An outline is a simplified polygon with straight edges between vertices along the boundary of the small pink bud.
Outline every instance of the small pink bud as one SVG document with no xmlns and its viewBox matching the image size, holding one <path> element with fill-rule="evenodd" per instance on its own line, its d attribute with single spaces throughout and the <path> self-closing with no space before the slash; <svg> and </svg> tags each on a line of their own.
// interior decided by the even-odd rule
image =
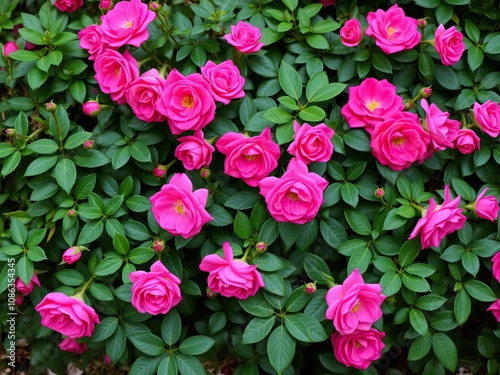
<svg viewBox="0 0 500 375">
<path fill-rule="evenodd" d="M 63 253 L 63 254 L 62 258 L 64 263 L 71 264 L 75 263 L 76 262 L 80 259 L 82 253 L 83 247 L 81 246 L 73 246 L 69 248 Z"/>
<path fill-rule="evenodd" d="M 154 176 L 158 178 L 160 178 L 164 177 L 167 171 L 167 167 L 165 165 L 159 164 L 152 170 Z"/>
<path fill-rule="evenodd" d="M 149 3 L 149 9 L 155 12 L 157 12 L 160 8 L 158 3 L 154 1 L 153 1 Z"/>
<path fill-rule="evenodd" d="M 308 294 L 312 294 L 317 291 L 316 283 L 309 283 L 305 285 L 305 290 Z"/>
<path fill-rule="evenodd" d="M 211 299 L 216 298 L 218 294 L 214 292 L 209 288 L 207 286 L 206 293 L 208 298 Z"/>
<path fill-rule="evenodd" d="M 57 105 L 52 101 L 46 104 L 46 110 L 49 112 L 55 112 L 57 108 Z"/>
<path fill-rule="evenodd" d="M 5 130 L 5 132 L 7 137 L 13 137 L 17 134 L 16 133 L 15 129 L 9 128 Z"/>
<path fill-rule="evenodd" d="M 90 150 L 91 149 L 94 147 L 94 141 L 92 140 L 88 140 L 83 142 L 83 146 L 86 150 Z"/>
<path fill-rule="evenodd" d="M 109 10 L 112 5 L 112 2 L 109 0 L 101 0 L 99 6 L 100 9 L 103 10 Z"/>
<path fill-rule="evenodd" d="M 413 103 L 412 102 L 408 100 L 409 101 L 405 101 L 404 104 L 404 110 L 409 110 L 414 107 Z"/>
<path fill-rule="evenodd" d="M 82 105 L 83 111 L 85 114 L 91 117 L 96 117 L 101 111 L 101 107 L 99 103 L 97 101 L 93 100 L 89 100 Z"/>
<path fill-rule="evenodd" d="M 379 198 L 383 198 L 385 194 L 385 192 L 383 188 L 377 188 L 374 193 L 375 197 L 381 199 Z"/>
<path fill-rule="evenodd" d="M 69 209 L 67 215 L 72 218 L 73 218 L 77 216 L 77 211 L 73 209 Z"/>
<path fill-rule="evenodd" d="M 111 364 L 111 360 L 108 354 L 106 353 L 104 357 L 104 360 L 105 364 Z"/>
<path fill-rule="evenodd" d="M 427 21 L 424 19 L 418 19 L 418 26 L 419 28 L 424 29 L 427 25 Z"/>
<path fill-rule="evenodd" d="M 261 241 L 256 244 L 256 249 L 260 252 L 262 253 L 266 251 L 267 250 L 267 246 L 266 243 Z"/>
<path fill-rule="evenodd" d="M 159 252 L 163 251 L 165 248 L 165 241 L 161 239 L 159 239 L 154 241 L 153 246 L 154 251 Z"/>
<path fill-rule="evenodd" d="M 211 172 L 210 171 L 208 168 L 202 168 L 200 171 L 200 176 L 205 179 L 209 177 L 210 177 Z"/>
<path fill-rule="evenodd" d="M 419 95 L 420 98 L 427 98 L 431 95 L 432 91 L 432 88 L 430 87 L 425 87 L 420 90 Z"/>
<path fill-rule="evenodd" d="M 11 53 L 16 51 L 20 49 L 19 48 L 15 42 L 10 41 L 10 42 L 5 43 L 3 53 L 5 57 L 8 57 Z"/>
<path fill-rule="evenodd" d="M 17 296 L 15 300 L 15 304 L 19 306 L 21 306 L 22 305 L 24 296 L 20 294 L 18 295 Z"/>
</svg>

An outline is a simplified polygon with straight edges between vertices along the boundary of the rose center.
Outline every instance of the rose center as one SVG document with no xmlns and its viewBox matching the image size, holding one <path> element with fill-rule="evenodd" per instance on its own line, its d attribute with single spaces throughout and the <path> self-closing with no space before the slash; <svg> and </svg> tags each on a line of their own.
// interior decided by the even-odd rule
<svg viewBox="0 0 500 375">
<path fill-rule="evenodd" d="M 361 303 L 362 302 L 358 301 L 355 306 L 351 309 L 351 313 L 352 312 L 356 313 L 359 309 L 361 307 Z"/>
<path fill-rule="evenodd" d="M 247 155 L 245 154 L 244 156 L 247 160 L 252 161 L 256 159 L 257 155 Z"/>
<path fill-rule="evenodd" d="M 359 341 L 355 341 L 355 346 L 356 348 L 360 348 L 362 346 Z"/>
<path fill-rule="evenodd" d="M 405 138 L 403 137 L 396 137 L 392 139 L 392 143 L 397 146 L 400 146 L 404 144 L 405 142 Z"/>
<path fill-rule="evenodd" d="M 288 196 L 289 196 L 290 199 L 295 201 L 299 200 L 299 197 L 297 193 L 295 192 L 290 192 Z"/>
<path fill-rule="evenodd" d="M 186 108 L 192 108 L 194 104 L 194 100 L 192 96 L 190 95 L 185 95 L 182 101 L 182 105 Z"/>
<path fill-rule="evenodd" d="M 177 200 L 176 204 L 175 202 L 175 210 L 178 214 L 185 215 L 186 213 L 184 209 L 184 207 L 181 201 L 180 200 Z"/>
<path fill-rule="evenodd" d="M 394 27 L 390 26 L 387 30 L 387 33 L 389 37 L 389 40 L 396 31 L 397 31 Z"/>
<path fill-rule="evenodd" d="M 127 21 L 123 24 L 123 28 L 128 28 L 132 27 L 133 23 L 133 21 Z"/>
<path fill-rule="evenodd" d="M 120 73 L 120 70 L 122 69 L 118 68 L 116 69 L 115 70 L 115 75 L 118 77 Z"/>
<path fill-rule="evenodd" d="M 367 103 L 367 108 L 372 112 L 379 107 L 379 102 L 377 101 L 371 101 Z"/>
</svg>

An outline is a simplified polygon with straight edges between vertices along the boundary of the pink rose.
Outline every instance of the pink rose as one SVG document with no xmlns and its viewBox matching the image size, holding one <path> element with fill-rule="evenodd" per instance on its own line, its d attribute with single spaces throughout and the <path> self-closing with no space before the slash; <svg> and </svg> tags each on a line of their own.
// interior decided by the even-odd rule
<svg viewBox="0 0 500 375">
<path fill-rule="evenodd" d="M 374 78 L 367 78 L 358 86 L 349 86 L 349 98 L 347 104 L 342 108 L 341 113 L 346 119 L 348 125 L 352 128 L 357 128 L 364 127 L 367 132 L 372 133 L 375 126 L 390 117 L 392 113 L 404 111 L 404 105 L 401 97 L 396 94 L 396 87 L 384 79 L 380 81 Z"/>
<path fill-rule="evenodd" d="M 189 130 L 196 130 L 201 129 L 213 120 L 215 115 L 215 103 L 208 83 L 202 78 L 201 74 L 191 74 L 185 77 L 174 69 L 168 74 L 165 87 L 160 98 L 156 104 L 158 112 L 162 113 L 167 117 L 169 126 L 174 135 L 180 134 Z"/>
<path fill-rule="evenodd" d="M 473 130 L 469 129 L 459 129 L 457 137 L 454 141 L 454 147 L 458 149 L 462 154 L 468 154 L 472 153 L 475 149 L 480 150 L 480 139 Z"/>
<path fill-rule="evenodd" d="M 3 55 L 6 57 L 11 54 L 11 53 L 16 51 L 20 49 L 19 48 L 15 42 L 10 41 L 5 43 L 3 51 Z"/>
<path fill-rule="evenodd" d="M 15 281 L 15 286 L 16 288 L 19 292 L 20 293 L 25 296 L 30 294 L 33 291 L 34 285 L 40 286 L 40 282 L 36 274 L 34 272 L 32 278 L 30 281 L 28 285 L 26 285 L 18 276 Z"/>
<path fill-rule="evenodd" d="M 214 147 L 205 141 L 203 132 L 200 130 L 196 130 L 192 136 L 185 136 L 178 139 L 180 143 L 175 150 L 175 157 L 182 162 L 185 169 L 190 170 L 199 169 L 210 164 L 212 160 L 212 155 L 215 150 Z"/>
<path fill-rule="evenodd" d="M 132 297 L 131 304 L 141 313 L 148 313 L 153 315 L 166 314 L 182 300 L 181 292 L 179 286 L 181 282 L 178 277 L 173 274 L 162 264 L 159 259 L 150 267 L 150 272 L 140 271 L 130 272 L 129 277 L 132 283 Z"/>
<path fill-rule="evenodd" d="M 449 112 L 443 112 L 434 104 L 429 105 L 426 99 L 421 99 L 421 105 L 426 115 L 426 126 L 434 146 L 435 150 L 440 151 L 448 147 L 452 148 L 461 126 L 460 122 L 456 120 L 449 120 Z"/>
<path fill-rule="evenodd" d="M 126 49 L 123 55 L 116 51 L 112 50 L 105 50 L 95 58 L 94 68 L 96 72 L 95 78 L 103 92 L 111 95 L 111 99 L 115 101 L 119 104 L 126 104 L 125 95 L 126 91 L 130 85 L 139 75 L 138 63 L 130 53 Z"/>
<path fill-rule="evenodd" d="M 491 311 L 493 315 L 494 315 L 498 322 L 500 322 L 500 299 L 497 299 L 487 310 L 487 311 Z"/>
<path fill-rule="evenodd" d="M 340 31 L 341 41 L 345 46 L 350 47 L 354 47 L 358 45 L 361 41 L 363 37 L 363 34 L 360 22 L 354 18 L 345 22 Z"/>
<path fill-rule="evenodd" d="M 120 1 L 105 15 L 101 17 L 102 22 L 101 26 L 103 35 L 106 42 L 111 48 L 119 48 L 125 45 L 132 45 L 139 48 L 141 44 L 149 38 L 149 32 L 147 26 L 154 20 L 156 16 L 155 12 L 149 10 L 147 4 L 142 3 L 141 0 L 133 0 L 129 1 Z"/>
<path fill-rule="evenodd" d="M 500 282 L 500 251 L 499 251 L 492 257 L 491 262 L 492 260 L 492 273 L 495 279 L 499 282 Z"/>
<path fill-rule="evenodd" d="M 83 6 L 83 0 L 55 0 L 54 5 L 56 8 L 62 12 L 73 12 L 77 10 L 79 8 Z"/>
<path fill-rule="evenodd" d="M 463 34 L 457 30 L 455 26 L 450 27 L 447 31 L 442 24 L 435 30 L 435 48 L 438 53 L 443 64 L 448 66 L 454 64 L 459 61 L 465 49 L 465 46 L 463 42 Z"/>
<path fill-rule="evenodd" d="M 64 338 L 60 344 L 59 345 L 60 349 L 67 352 L 72 352 L 78 354 L 80 354 L 87 350 L 87 347 L 85 343 L 80 343 L 76 340 L 71 338 Z"/>
<path fill-rule="evenodd" d="M 58 292 L 53 292 L 46 295 L 40 303 L 34 309 L 40 313 L 42 319 L 41 324 L 70 338 L 90 337 L 94 329 L 94 325 L 100 323 L 98 316 L 93 308 L 87 305 L 80 299 L 69 297 L 62 293 Z"/>
<path fill-rule="evenodd" d="M 420 237 L 422 250 L 431 246 L 438 247 L 445 236 L 453 232 L 462 228 L 467 218 L 462 214 L 463 209 L 459 208 L 460 200 L 460 195 L 452 200 L 449 191 L 449 185 L 446 185 L 444 191 L 444 202 L 440 205 L 436 205 L 434 199 L 430 198 L 428 208 L 424 210 L 422 218 L 418 220 L 417 224 L 408 239 L 414 239 L 420 232 Z"/>
<path fill-rule="evenodd" d="M 323 124 L 312 127 L 305 122 L 301 127 L 298 122 L 294 120 L 294 129 L 295 133 L 294 140 L 290 145 L 287 150 L 290 154 L 294 156 L 299 160 L 307 165 L 313 162 L 324 162 L 329 161 L 333 153 L 333 144 L 331 140 L 334 135 L 334 130 Z"/>
<path fill-rule="evenodd" d="M 257 270 L 257 265 L 248 265 L 245 261 L 237 259 L 234 261 L 232 248 L 228 242 L 223 242 L 223 249 L 224 257 L 215 254 L 211 254 L 204 257 L 199 267 L 202 271 L 209 272 L 208 285 L 212 292 L 218 293 L 225 297 L 235 297 L 242 300 L 255 295 L 259 289 L 265 285 L 260 274 Z"/>
<path fill-rule="evenodd" d="M 496 197 L 492 196 L 483 196 L 489 188 L 485 188 L 477 197 L 475 203 L 475 211 L 478 217 L 484 219 L 488 220 L 493 221 L 497 219 L 500 208 L 498 204 Z"/>
<path fill-rule="evenodd" d="M 475 122 L 477 123 L 483 132 L 494 138 L 498 137 L 500 133 L 500 107 L 499 103 L 495 102 L 491 102 L 491 98 L 483 104 L 474 103 L 473 109 Z"/>
<path fill-rule="evenodd" d="M 273 177 L 266 177 L 259 182 L 260 192 L 265 198 L 268 210 L 273 218 L 277 221 L 282 222 L 288 222 L 298 224 L 303 224 L 311 221 L 315 218 L 324 199 L 322 194 L 329 182 L 314 172 L 308 172 L 307 166 L 296 158 L 293 158 L 290 162 L 286 171 L 281 178 Z"/>
<path fill-rule="evenodd" d="M 96 117 L 101 111 L 101 107 L 99 103 L 97 101 L 93 100 L 89 100 L 82 105 L 83 112 L 87 115 L 91 117 Z"/>
<path fill-rule="evenodd" d="M 356 331 L 350 334 L 342 335 L 336 332 L 332 335 L 331 340 L 334 351 L 335 358 L 341 363 L 348 367 L 353 367 L 362 370 L 364 370 L 368 368 L 372 362 L 380 358 L 384 345 L 381 339 L 385 336 L 385 332 L 380 332 L 372 328 L 367 331 Z"/>
<path fill-rule="evenodd" d="M 378 284 L 366 284 L 360 274 L 358 269 L 355 269 L 345 280 L 343 284 L 332 287 L 326 294 L 326 300 L 328 307 L 326 314 L 327 319 L 332 320 L 335 328 L 340 334 L 344 335 L 352 333 L 356 331 L 367 331 L 371 328 L 372 324 L 382 317 L 382 312 L 380 307 L 386 296 L 381 293 L 382 287 Z"/>
<path fill-rule="evenodd" d="M 126 94 L 126 99 L 136 116 L 143 121 L 148 122 L 162 122 L 166 120 L 166 117 L 158 111 L 156 106 L 166 86 L 166 80 L 162 78 L 156 69 L 151 69 L 134 80 L 128 87 Z"/>
<path fill-rule="evenodd" d="M 164 185 L 160 191 L 153 195 L 150 199 L 154 216 L 160 226 L 174 236 L 179 235 L 187 239 L 199 233 L 203 225 L 213 219 L 204 208 L 208 198 L 208 190 L 203 188 L 193 192 L 193 186 L 186 174 L 176 173 L 171 179 L 169 183 Z"/>
<path fill-rule="evenodd" d="M 153 170 L 152 172 L 155 177 L 161 178 L 165 176 L 167 172 L 168 169 L 167 166 L 160 164 L 158 164 Z"/>
<path fill-rule="evenodd" d="M 80 40 L 80 47 L 86 50 L 90 55 L 88 59 L 91 60 L 95 60 L 98 55 L 104 51 L 109 49 L 113 50 L 116 48 L 112 48 L 104 42 L 103 37 L 103 31 L 101 27 L 97 24 L 93 24 L 86 27 L 78 32 L 78 37 Z"/>
<path fill-rule="evenodd" d="M 233 99 L 241 98 L 245 96 L 243 89 L 245 83 L 245 79 L 241 75 L 239 70 L 235 64 L 230 60 L 226 60 L 218 65 L 211 61 L 208 61 L 201 69 L 201 74 L 211 87 L 211 91 L 215 100 L 222 103 L 227 104 Z"/>
<path fill-rule="evenodd" d="M 255 27 L 248 23 L 242 21 L 238 21 L 237 26 L 231 25 L 231 33 L 223 36 L 223 38 L 230 44 L 235 47 L 238 51 L 242 53 L 247 54 L 259 51 L 265 43 L 259 42 L 261 38 L 261 33 L 259 28 Z"/>
<path fill-rule="evenodd" d="M 368 27 L 365 34 L 373 38 L 377 46 L 381 48 L 384 53 L 391 54 L 404 50 L 411 49 L 417 45 L 420 41 L 421 35 L 418 26 L 418 21 L 410 17 L 406 17 L 404 11 L 395 4 L 385 12 L 379 9 L 374 13 L 370 11 L 367 16 Z"/>
<path fill-rule="evenodd" d="M 230 132 L 225 134 L 216 142 L 216 146 L 219 151 L 226 156 L 224 163 L 224 173 L 233 177 L 240 178 L 249 185 L 254 187 L 258 186 L 259 181 L 266 177 L 277 167 L 280 154 L 280 149 L 278 145 L 272 141 L 270 128 L 265 128 L 259 136 L 251 137 L 247 137 L 243 134 Z"/>
<path fill-rule="evenodd" d="M 371 135 L 371 141 L 372 153 L 382 165 L 388 165 L 391 169 L 399 171 L 409 167 L 415 162 L 422 163 L 428 155 L 430 142 L 430 136 L 422 127 L 419 122 L 417 115 L 409 112 L 395 112 L 386 121 L 377 125 Z"/>
<path fill-rule="evenodd" d="M 62 258 L 63 262 L 67 263 L 68 264 L 72 264 L 78 261 L 80 258 L 82 254 L 82 247 L 78 246 L 73 246 L 69 248 L 63 253 Z"/>
</svg>

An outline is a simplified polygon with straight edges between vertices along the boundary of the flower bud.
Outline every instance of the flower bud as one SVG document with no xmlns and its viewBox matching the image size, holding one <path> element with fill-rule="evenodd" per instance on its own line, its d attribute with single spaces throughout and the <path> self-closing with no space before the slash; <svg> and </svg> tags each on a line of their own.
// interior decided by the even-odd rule
<svg viewBox="0 0 500 375">
<path fill-rule="evenodd" d="M 422 88 L 419 92 L 419 97 L 422 98 L 427 98 L 431 95 L 432 91 L 432 88 L 430 87 L 424 87 L 426 88 Z"/>
<path fill-rule="evenodd" d="M 5 57 L 7 57 L 13 52 L 17 51 L 19 48 L 15 42 L 10 41 L 6 43 L 5 42 L 3 53 Z"/>
<path fill-rule="evenodd" d="M 260 252 L 262 253 L 266 251 L 267 250 L 267 246 L 266 243 L 261 241 L 256 244 L 256 249 Z"/>
<path fill-rule="evenodd" d="M 312 283 L 310 283 L 306 284 L 305 289 L 305 290 L 308 294 L 312 294 L 317 291 L 316 282 Z"/>
<path fill-rule="evenodd" d="M 46 110 L 49 112 L 55 112 L 57 108 L 57 105 L 52 101 L 46 104 Z"/>
<path fill-rule="evenodd" d="M 409 110 L 414 107 L 413 103 L 409 100 L 408 101 L 404 101 L 404 110 Z"/>
<path fill-rule="evenodd" d="M 101 0 L 99 4 L 99 8 L 102 10 L 108 10 L 112 7 L 112 3 L 111 0 Z"/>
<path fill-rule="evenodd" d="M 84 248 L 83 246 L 73 246 L 69 248 L 63 253 L 62 260 L 63 258 L 63 263 L 72 264 L 76 262 L 80 259 L 81 255 L 81 253 Z"/>
<path fill-rule="evenodd" d="M 163 251 L 165 248 L 165 241 L 161 239 L 159 239 L 154 241 L 153 246 L 154 251 L 159 252 Z"/>
<path fill-rule="evenodd" d="M 73 209 L 68 210 L 68 214 L 67 212 L 68 217 L 72 218 L 77 217 L 77 211 Z"/>
<path fill-rule="evenodd" d="M 13 137 L 17 134 L 16 133 L 15 129 L 9 128 L 5 130 L 5 132 L 7 137 Z"/>
<path fill-rule="evenodd" d="M 155 1 L 151 1 L 149 4 L 149 10 L 156 12 L 157 12 L 161 9 L 160 8 L 159 4 Z"/>
<path fill-rule="evenodd" d="M 111 360 L 108 354 L 106 353 L 104 357 L 104 363 L 107 364 L 111 364 Z"/>
<path fill-rule="evenodd" d="M 210 289 L 210 288 L 207 287 L 206 292 L 208 298 L 211 299 L 216 298 L 218 294 Z"/>
<path fill-rule="evenodd" d="M 17 295 L 17 296 L 15 300 L 15 304 L 19 306 L 21 306 L 22 305 L 24 296 L 21 294 Z"/>
<path fill-rule="evenodd" d="M 158 164 L 153 170 L 152 172 L 155 177 L 160 178 L 164 177 L 166 173 L 168 168 L 164 165 L 160 164 Z"/>
<path fill-rule="evenodd" d="M 90 139 L 88 140 L 83 142 L 83 147 L 87 150 L 89 150 L 93 148 L 94 146 L 94 141 Z"/>
<path fill-rule="evenodd" d="M 424 19 L 418 19 L 418 26 L 419 28 L 424 29 L 427 25 L 427 21 Z"/>
<path fill-rule="evenodd" d="M 383 198 L 385 194 L 385 192 L 383 188 L 377 188 L 374 193 L 374 196 L 379 199 Z"/>
<path fill-rule="evenodd" d="M 200 176 L 205 179 L 209 177 L 210 177 L 211 172 L 210 171 L 208 168 L 202 168 L 200 171 Z"/>
<path fill-rule="evenodd" d="M 91 117 L 96 117 L 101 111 L 101 107 L 99 103 L 97 101 L 93 100 L 89 100 L 82 105 L 83 111 L 85 114 Z"/>
</svg>

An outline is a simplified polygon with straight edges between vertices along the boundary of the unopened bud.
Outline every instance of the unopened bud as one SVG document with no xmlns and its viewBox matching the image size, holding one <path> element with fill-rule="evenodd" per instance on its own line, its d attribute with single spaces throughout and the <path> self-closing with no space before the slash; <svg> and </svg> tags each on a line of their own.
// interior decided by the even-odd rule
<svg viewBox="0 0 500 375">
<path fill-rule="evenodd" d="M 419 92 L 419 97 L 422 98 L 427 98 L 431 95 L 432 91 L 432 88 L 430 87 L 424 87 L 426 88 L 422 88 Z"/>
<path fill-rule="evenodd" d="M 91 140 L 84 141 L 83 143 L 83 147 L 87 150 L 89 150 L 93 148 L 94 146 L 94 141 L 90 139 Z"/>
<path fill-rule="evenodd" d="M 427 21 L 424 19 L 418 19 L 418 26 L 419 28 L 424 29 L 427 25 Z"/>
<path fill-rule="evenodd" d="M 164 177 L 166 173 L 168 168 L 164 165 L 160 164 L 158 164 L 153 170 L 152 172 L 155 177 L 160 178 Z"/>
<path fill-rule="evenodd" d="M 13 52 L 17 51 L 19 48 L 15 42 L 10 41 L 10 42 L 5 43 L 3 53 L 5 57 L 7 57 Z"/>
<path fill-rule="evenodd" d="M 111 364 L 111 360 L 108 354 L 106 353 L 104 357 L 104 363 L 107 364 Z"/>
<path fill-rule="evenodd" d="M 159 252 L 163 251 L 165 248 L 165 241 L 161 239 L 159 239 L 154 241 L 153 246 L 154 251 Z"/>
<path fill-rule="evenodd" d="M 9 128 L 5 130 L 6 136 L 10 137 L 14 137 L 16 134 L 16 133 L 15 129 Z"/>
<path fill-rule="evenodd" d="M 102 10 L 109 10 L 112 6 L 112 2 L 109 0 L 101 0 L 99 4 L 99 8 Z"/>
<path fill-rule="evenodd" d="M 72 246 L 65 251 L 62 256 L 63 263 L 72 264 L 78 261 L 80 258 L 82 254 L 82 250 L 86 248 L 82 246 Z"/>
<path fill-rule="evenodd" d="M 262 253 L 266 251 L 267 250 L 267 246 L 266 243 L 261 241 L 256 244 L 256 249 L 260 252 Z"/>
<path fill-rule="evenodd" d="M 52 101 L 46 104 L 46 110 L 49 112 L 55 112 L 57 108 L 57 105 Z"/>
<path fill-rule="evenodd" d="M 218 294 L 210 289 L 210 288 L 207 287 L 206 292 L 208 298 L 211 299 L 216 298 Z"/>
<path fill-rule="evenodd" d="M 375 197 L 380 199 L 384 197 L 385 193 L 384 189 L 382 188 L 377 188 L 374 193 L 374 195 Z"/>
<path fill-rule="evenodd" d="M 208 168 L 202 168 L 200 171 L 200 176 L 205 179 L 209 177 L 210 177 L 211 172 L 210 171 Z"/>
<path fill-rule="evenodd" d="M 77 211 L 73 209 L 69 209 L 67 215 L 72 218 L 73 218 L 77 216 Z"/>
<path fill-rule="evenodd" d="M 153 1 L 149 3 L 149 8 L 150 10 L 155 12 L 159 11 L 160 7 L 158 3 L 154 1 Z"/>
<path fill-rule="evenodd" d="M 15 300 L 15 304 L 19 306 L 21 306 L 23 302 L 23 296 L 24 295 L 21 294 L 17 295 L 17 296 Z"/>
<path fill-rule="evenodd" d="M 404 110 L 409 110 L 414 107 L 413 103 L 409 100 L 407 101 L 405 101 L 404 104 Z"/>
<path fill-rule="evenodd" d="M 99 103 L 97 101 L 93 100 L 89 100 L 82 105 L 83 112 L 87 115 L 91 117 L 96 117 L 101 111 L 101 107 Z"/>
<path fill-rule="evenodd" d="M 314 283 L 310 283 L 306 284 L 305 289 L 305 291 L 309 294 L 313 294 L 317 289 L 315 281 Z"/>
</svg>

